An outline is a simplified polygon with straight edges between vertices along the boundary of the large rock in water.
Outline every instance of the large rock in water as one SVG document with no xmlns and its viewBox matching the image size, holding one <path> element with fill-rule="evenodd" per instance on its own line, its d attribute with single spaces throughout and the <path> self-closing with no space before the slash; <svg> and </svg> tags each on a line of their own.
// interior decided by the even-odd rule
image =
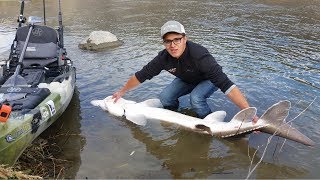
<svg viewBox="0 0 320 180">
<path fill-rule="evenodd" d="M 94 31 L 90 33 L 89 37 L 88 37 L 81 42 L 78 46 L 80 49 L 91 50 L 101 50 L 110 47 L 119 46 L 123 43 L 120 41 L 119 41 L 117 37 L 113 34 L 107 31 Z"/>
</svg>

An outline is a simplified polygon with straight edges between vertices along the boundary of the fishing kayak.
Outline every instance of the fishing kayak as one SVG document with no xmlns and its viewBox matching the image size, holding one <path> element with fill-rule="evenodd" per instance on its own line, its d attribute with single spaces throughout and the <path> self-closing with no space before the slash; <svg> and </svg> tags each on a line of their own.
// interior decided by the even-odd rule
<svg viewBox="0 0 320 180">
<path fill-rule="evenodd" d="M 11 166 L 16 162 L 19 157 L 29 145 L 37 137 L 61 116 L 68 106 L 74 93 L 76 77 L 76 70 L 71 59 L 67 58 L 67 53 L 63 43 L 63 31 L 60 1 L 59 2 L 59 13 L 58 17 L 59 25 L 58 30 L 45 25 L 45 18 L 44 23 L 40 25 L 39 18 L 29 17 L 28 23 L 23 15 L 24 7 L 24 1 L 21 1 L 20 14 L 18 19 L 19 25 L 17 29 L 16 35 L 11 47 L 9 58 L 5 61 L 1 62 L 0 71 L 0 164 Z"/>
</svg>

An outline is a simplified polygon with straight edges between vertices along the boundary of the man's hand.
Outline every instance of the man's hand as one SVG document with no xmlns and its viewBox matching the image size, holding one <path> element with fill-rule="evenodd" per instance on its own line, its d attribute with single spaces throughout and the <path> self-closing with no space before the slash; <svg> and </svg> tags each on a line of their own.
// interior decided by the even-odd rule
<svg viewBox="0 0 320 180">
<path fill-rule="evenodd" d="M 114 98 L 114 103 L 116 103 L 124 94 L 124 92 L 120 91 L 118 91 L 114 93 L 112 97 L 113 100 Z"/>
<path fill-rule="evenodd" d="M 116 103 L 126 92 L 135 87 L 139 85 L 140 83 L 138 79 L 137 79 L 135 75 L 132 75 L 130 79 L 127 82 L 122 89 L 118 91 L 113 94 L 112 99 L 114 99 L 114 103 Z"/>
<path fill-rule="evenodd" d="M 257 122 L 259 119 L 260 118 L 256 115 L 255 115 L 252 121 L 253 124 L 257 123 Z M 262 131 L 257 130 L 252 132 L 255 134 L 258 134 Z"/>
<path fill-rule="evenodd" d="M 256 122 L 257 124 L 257 122 L 259 119 L 260 118 L 256 115 L 255 115 L 252 121 L 254 125 Z"/>
</svg>

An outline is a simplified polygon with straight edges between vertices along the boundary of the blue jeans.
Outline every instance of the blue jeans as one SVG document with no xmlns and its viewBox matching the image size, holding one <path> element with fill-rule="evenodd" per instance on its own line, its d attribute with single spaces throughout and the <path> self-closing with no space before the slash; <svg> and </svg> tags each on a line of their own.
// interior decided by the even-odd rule
<svg viewBox="0 0 320 180">
<path fill-rule="evenodd" d="M 192 110 L 196 112 L 199 118 L 203 118 L 207 115 L 211 113 L 211 109 L 207 103 L 206 99 L 210 97 L 218 88 L 214 86 L 214 85 L 211 81 L 207 80 L 203 81 L 196 85 L 186 83 L 179 78 L 175 78 L 160 94 L 160 100 L 164 108 L 172 110 L 177 110 L 179 106 L 179 103 L 178 98 L 185 95 L 190 94 L 190 101 Z"/>
</svg>

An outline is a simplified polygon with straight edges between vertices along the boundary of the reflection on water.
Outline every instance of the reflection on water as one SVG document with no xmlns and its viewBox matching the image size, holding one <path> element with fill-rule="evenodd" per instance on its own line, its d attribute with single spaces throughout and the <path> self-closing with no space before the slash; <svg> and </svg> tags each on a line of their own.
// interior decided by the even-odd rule
<svg viewBox="0 0 320 180">
<path fill-rule="evenodd" d="M 171 136 L 157 140 L 155 136 L 141 130 L 130 123 L 128 125 L 132 131 L 133 137 L 143 143 L 146 147 L 146 151 L 159 159 L 162 163 L 162 168 L 168 169 L 173 178 L 177 179 L 186 178 L 220 178 L 233 178 L 246 177 L 247 172 L 251 162 L 248 156 L 255 157 L 256 149 L 249 147 L 248 140 L 241 138 L 235 138 L 224 140 L 217 140 L 207 135 L 199 134 L 189 131 L 183 130 L 179 130 Z M 296 172 L 291 176 L 301 175 L 307 171 L 301 168 L 297 169 L 285 166 L 278 166 L 273 163 L 271 168 L 275 170 L 276 175 L 277 173 L 277 178 L 291 178 L 284 172 Z M 162 177 L 157 174 L 150 173 L 149 175 L 141 174 L 133 178 L 166 178 L 166 176 Z M 258 179 L 261 173 L 261 177 L 265 177 L 263 170 L 260 174 L 259 170 L 264 168 L 259 167 L 257 177 Z M 258 159 L 252 160 L 255 164 L 260 157 L 256 157 Z M 268 166 L 266 163 L 261 166 Z M 171 129 L 165 127 L 165 129 Z"/>
<path fill-rule="evenodd" d="M 56 170 L 62 170 L 63 177 L 73 179 L 75 178 L 81 164 L 81 157 L 80 155 L 82 150 L 86 143 L 86 139 L 81 133 L 81 124 L 80 107 L 79 92 L 76 86 L 75 92 L 70 104 L 66 110 L 58 120 L 45 131 L 41 134 L 41 138 L 47 139 L 52 142 L 61 149 L 60 153 L 55 155 L 55 157 L 58 161 L 57 165 L 59 165 Z"/>
<path fill-rule="evenodd" d="M 319 144 L 320 140 L 319 122 L 320 70 L 320 2 L 316 0 L 245 0 L 241 1 L 227 0 L 172 1 L 166 0 L 123 1 L 107 0 L 70 0 L 62 2 L 65 30 L 65 42 L 69 57 L 73 59 L 77 70 L 77 84 L 79 93 L 77 111 L 67 112 L 68 116 L 65 120 L 72 120 L 77 130 L 72 133 L 63 132 L 70 138 L 60 138 L 68 144 L 62 156 L 72 156 L 74 163 L 66 172 L 70 178 L 226 178 L 246 178 L 250 164 L 250 160 L 247 154 L 249 144 L 250 156 L 257 149 L 257 156 L 261 157 L 269 135 L 263 133 L 250 135 L 249 143 L 240 140 L 222 140 L 192 133 L 175 126 L 166 126 L 162 124 L 151 124 L 145 127 L 139 127 L 126 123 L 124 119 L 114 117 L 90 105 L 91 100 L 104 98 L 120 88 L 131 75 L 154 57 L 162 48 L 159 29 L 164 22 L 172 19 L 177 20 L 184 24 L 190 40 L 204 45 L 214 56 L 230 77 L 245 93 L 252 106 L 257 107 L 259 116 L 276 101 L 287 99 L 293 103 L 287 120 L 295 119 L 293 125 L 317 143 L 314 149 L 287 140 L 284 146 L 278 145 L 284 140 L 276 137 L 268 147 L 262 162 L 251 178 L 319 178 L 320 158 Z M 19 10 L 18 3 L 13 1 L 0 1 L 0 57 L 8 57 L 5 53 L 10 47 L 4 45 L 13 39 L 17 15 Z M 125 43 L 121 46 L 101 52 L 89 52 L 78 49 L 77 44 L 93 30 L 105 30 L 113 33 Z M 154 97 L 174 78 L 167 73 L 161 73 L 158 77 L 127 93 L 124 98 L 138 101 Z M 225 120 L 229 120 L 238 110 L 221 92 L 217 92 L 208 100 L 212 110 L 224 110 L 228 113 Z M 35 0 L 26 4 L 25 14 L 32 12 L 41 17 L 42 0 Z M 56 18 L 56 2 L 48 1 L 47 14 L 49 25 L 55 25 L 52 20 Z M 79 132 L 80 136 L 71 136 Z"/>
</svg>

